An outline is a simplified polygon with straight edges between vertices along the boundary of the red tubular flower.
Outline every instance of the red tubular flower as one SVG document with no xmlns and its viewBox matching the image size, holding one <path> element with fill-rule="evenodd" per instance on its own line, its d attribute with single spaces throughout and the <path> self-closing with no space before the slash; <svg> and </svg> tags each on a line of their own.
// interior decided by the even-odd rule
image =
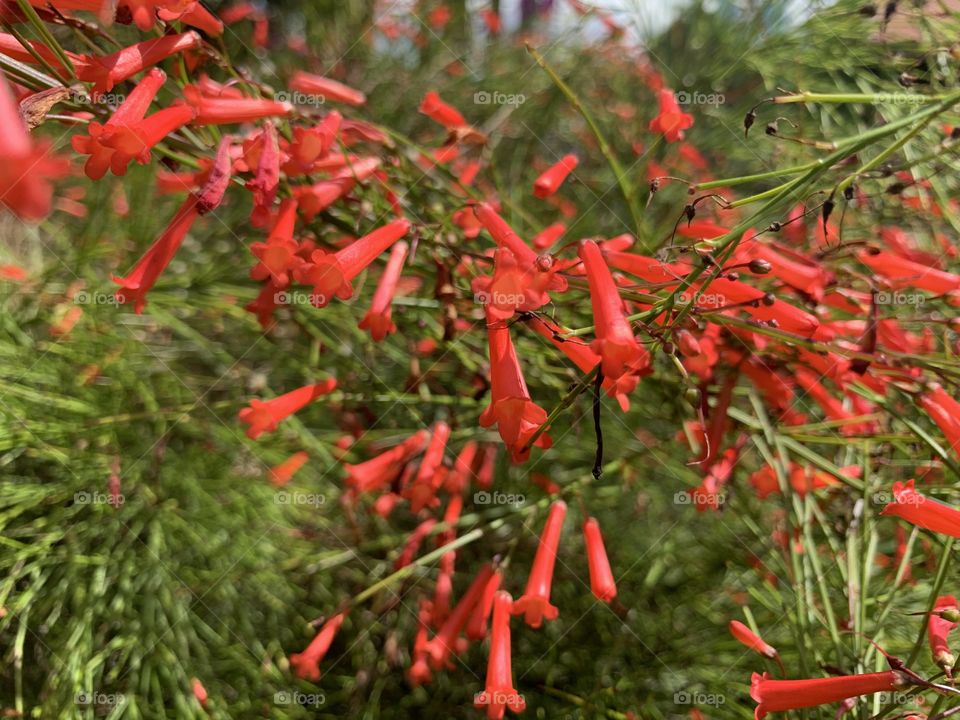
<svg viewBox="0 0 960 720">
<path fill-rule="evenodd" d="M 331 179 L 322 181 L 312 185 L 298 186 L 293 189 L 294 195 L 298 200 L 301 213 L 308 222 L 312 221 L 315 216 L 349 193 L 355 187 L 356 183 L 367 179 L 376 171 L 380 163 L 378 158 L 363 158 L 344 169 L 342 173 Z"/>
<path fill-rule="evenodd" d="M 923 408 L 944 434 L 951 447 L 954 451 L 960 451 L 960 404 L 945 392 L 939 384 L 932 384 L 926 391 L 917 397 L 918 404 Z"/>
<path fill-rule="evenodd" d="M 199 210 L 201 214 L 206 214 L 220 205 L 228 187 L 232 174 L 232 161 L 230 153 L 233 139 L 230 135 L 224 135 L 221 140 L 215 157 L 206 176 L 206 180 L 197 194 Z"/>
<path fill-rule="evenodd" d="M 296 219 L 297 203 L 295 199 L 285 199 L 281 204 L 275 224 L 266 242 L 258 242 L 251 244 L 251 250 L 260 262 L 250 271 L 251 278 L 261 281 L 269 279 L 278 287 L 284 288 L 289 285 L 292 273 L 303 261 L 297 254 L 298 244 L 293 238 Z"/>
<path fill-rule="evenodd" d="M 955 614 L 960 608 L 955 597 L 951 595 L 939 596 L 928 619 L 928 638 L 934 663 L 943 669 L 948 679 L 952 677 L 952 669 L 956 662 L 956 658 L 950 650 L 948 642 L 948 636 L 951 630 L 957 626 L 957 622 L 942 616 L 941 612 L 953 610 Z"/>
<path fill-rule="evenodd" d="M 503 323 L 488 321 L 488 337 L 491 374 L 491 402 L 479 417 L 481 427 L 490 427 L 497 423 L 500 435 L 510 452 L 514 462 L 521 462 L 529 456 L 529 450 L 526 446 L 534 434 L 547 420 L 547 413 L 532 401 L 523 376 L 508 327 Z M 543 432 L 535 443 L 539 447 L 549 447 L 551 443 L 549 436 Z"/>
<path fill-rule="evenodd" d="M 525 265 L 532 265 L 536 263 L 538 256 L 513 230 L 488 203 L 477 203 L 474 208 L 474 212 L 481 223 L 490 234 L 498 246 L 507 248 L 513 252 L 520 264 Z M 564 281 L 564 288 L 553 288 L 561 291 L 567 287 Z"/>
<path fill-rule="evenodd" d="M 892 489 L 894 500 L 885 506 L 880 515 L 893 515 L 921 528 L 954 537 L 960 537 L 960 511 L 916 492 L 914 480 L 910 479 L 907 483 L 895 482 Z"/>
<path fill-rule="evenodd" d="M 255 439 L 265 432 L 271 432 L 277 429 L 279 422 L 300 410 L 317 398 L 330 393 L 336 388 L 336 380 L 332 378 L 315 384 L 307 385 L 267 401 L 252 399 L 249 406 L 241 410 L 238 417 L 240 421 L 250 425 L 245 434 L 251 439 Z"/>
<path fill-rule="evenodd" d="M 523 596 L 514 602 L 512 610 L 513 615 L 524 614 L 526 623 L 533 628 L 540 628 L 544 619 L 552 621 L 558 617 L 559 612 L 557 608 L 549 603 L 555 562 L 567 506 L 563 501 L 558 500 L 551 505 L 546 523 L 542 532 L 535 557 Z"/>
<path fill-rule="evenodd" d="M 359 106 L 365 104 L 366 98 L 364 93 L 334 80 L 321 76 L 298 70 L 292 76 L 289 83 L 290 89 L 307 94 L 319 95 L 326 99 L 354 106 Z"/>
<path fill-rule="evenodd" d="M 601 357 L 601 368 L 604 375 L 615 381 L 626 374 L 644 369 L 650 364 L 648 354 L 638 343 L 624 312 L 623 303 L 609 269 L 597 244 L 589 239 L 580 243 L 579 255 L 583 262 L 589 283 L 596 338 L 590 348 Z"/>
<path fill-rule="evenodd" d="M 84 169 L 87 176 L 93 180 L 99 180 L 113 164 L 113 157 L 117 152 L 102 142 L 101 138 L 109 137 L 109 130 L 133 127 L 143 120 L 150 105 L 166 79 L 166 75 L 161 69 L 153 68 L 137 85 L 115 111 L 105 124 L 92 122 L 87 127 L 88 136 L 76 135 L 70 140 L 75 151 L 82 154 L 90 155 Z M 128 158 L 114 170 L 114 174 L 123 175 L 130 158 Z"/>
<path fill-rule="evenodd" d="M 428 662 L 427 646 L 429 642 L 428 637 L 428 628 L 430 613 L 429 601 L 421 599 L 418 614 L 418 630 L 415 637 L 413 649 L 411 654 L 413 662 L 407 672 L 407 679 L 414 688 L 427 683 L 433 678 Z"/>
<path fill-rule="evenodd" d="M 425 95 L 418 108 L 419 112 L 426 115 L 431 119 L 449 129 L 454 130 L 469 125 L 463 116 L 454 108 L 440 99 L 439 95 L 434 91 L 430 91 Z"/>
<path fill-rule="evenodd" d="M 52 201 L 52 191 L 50 180 L 63 176 L 69 171 L 67 161 L 52 157 L 49 153 L 49 144 L 34 144 L 20 114 L 15 97 L 5 78 L 0 75 L 0 125 L 3 129 L 0 135 L 0 203 L 19 217 L 26 220 L 39 220 L 49 213 Z"/>
<path fill-rule="evenodd" d="M 444 476 L 443 459 L 448 438 L 451 430 L 447 422 L 439 421 L 433 426 L 432 435 L 414 481 L 402 494 L 410 501 L 412 512 L 417 513 L 428 505 L 436 504 L 436 493 L 439 488 Z"/>
<path fill-rule="evenodd" d="M 471 441 L 465 445 L 456 459 L 453 468 L 446 476 L 444 480 L 444 489 L 453 496 L 459 496 L 469 485 L 473 476 L 473 468 L 478 449 L 478 443 Z"/>
<path fill-rule="evenodd" d="M 437 523 L 436 518 L 428 518 L 422 522 L 415 528 L 406 541 L 400 554 L 394 562 L 394 570 L 398 570 L 409 565 L 412 561 L 423 541 Z"/>
<path fill-rule="evenodd" d="M 816 375 L 808 369 L 801 367 L 797 367 L 794 372 L 794 376 L 798 385 L 821 407 L 825 415 L 829 420 L 838 421 L 845 421 L 855 417 L 855 413 L 846 410 L 838 399 L 832 396 L 826 388 L 819 381 Z M 864 428 L 864 423 L 845 423 L 839 428 L 842 434 L 855 434 Z"/>
<path fill-rule="evenodd" d="M 590 372 L 601 360 L 600 356 L 595 353 L 588 344 L 576 337 L 561 338 L 568 330 L 558 325 L 554 325 L 539 317 L 532 317 L 527 320 L 527 324 L 539 334 L 550 341 L 556 348 L 562 352 L 584 373 Z M 602 386 L 609 396 L 614 397 L 625 412 L 630 408 L 628 396 L 636 387 L 640 379 L 638 374 L 626 374 L 617 379 L 604 378 Z"/>
<path fill-rule="evenodd" d="M 558 222 L 547 227 L 534 237 L 532 241 L 534 247 L 540 250 L 544 250 L 555 244 L 566 231 L 566 225 Z"/>
<path fill-rule="evenodd" d="M 615 582 L 609 562 L 598 522 L 595 518 L 590 518 L 583 524 L 583 533 L 587 552 L 591 589 L 594 595 L 600 600 L 609 604 L 617 594 Z"/>
<path fill-rule="evenodd" d="M 199 47 L 202 43 L 200 35 L 192 30 L 184 33 L 164 36 L 144 41 L 122 49 L 107 56 L 90 58 L 88 64 L 77 68 L 77 77 L 84 82 L 93 82 L 95 92 L 108 92 L 117 84 L 127 79 L 173 55 Z"/>
<path fill-rule="evenodd" d="M 516 311 L 533 312 L 551 301 L 546 289 L 552 285 L 558 266 L 549 262 L 546 270 L 541 269 L 541 262 L 525 266 L 521 266 L 513 252 L 504 246 L 495 251 L 494 275 L 490 277 L 480 276 L 474 278 L 471 285 L 478 301 L 486 308 L 488 316 L 496 320 L 506 320 L 512 317 Z"/>
<path fill-rule="evenodd" d="M 140 259 L 129 274 L 124 277 L 113 276 L 113 281 L 121 286 L 116 293 L 117 300 L 123 304 L 133 301 L 135 312 L 140 315 L 146 303 L 146 294 L 175 255 L 184 238 L 199 214 L 196 196 L 190 195 L 179 209 L 168 227 Z"/>
<path fill-rule="evenodd" d="M 190 122 L 194 116 L 194 110 L 188 106 L 176 105 L 161 110 L 131 126 L 118 126 L 110 129 L 101 135 L 100 142 L 114 151 L 111 160 L 111 169 L 114 174 L 120 176 L 124 175 L 130 161 L 135 160 L 141 165 L 149 162 L 151 149 L 168 135 Z"/>
<path fill-rule="evenodd" d="M 314 163 L 327 156 L 335 140 L 343 118 L 339 112 L 332 111 L 314 126 L 309 128 L 297 127 L 293 129 L 293 141 L 286 145 L 285 152 L 289 157 L 284 166 L 284 171 L 288 176 L 306 174 L 315 171 Z M 347 156 L 341 156 L 344 165 L 348 164 Z"/>
<path fill-rule="evenodd" d="M 319 665 L 327 653 L 346 616 L 346 612 L 341 612 L 328 620 L 308 646 L 302 653 L 296 653 L 290 656 L 289 661 L 298 677 L 315 682 L 319 680 L 321 675 Z"/>
<path fill-rule="evenodd" d="M 475 697 L 475 707 L 481 709 L 486 708 L 488 720 L 502 720 L 506 707 L 516 714 L 522 712 L 526 707 L 524 699 L 513 686 L 510 627 L 509 628 L 512 600 L 510 594 L 504 591 L 498 591 L 494 598 L 491 642 L 489 652 L 485 690 Z"/>
<path fill-rule="evenodd" d="M 181 21 L 185 24 L 198 29 L 214 37 L 221 35 L 223 31 L 223 23 L 203 6 L 199 1 L 192 1 L 184 2 L 176 0 L 162 4 L 170 5 L 174 7 L 160 7 L 157 11 L 158 18 L 165 22 Z"/>
<path fill-rule="evenodd" d="M 692 126 L 694 121 L 692 116 L 681 111 L 673 92 L 668 89 L 660 89 L 659 94 L 659 115 L 649 123 L 649 131 L 662 133 L 668 143 L 675 142 L 684 138 L 684 131 Z"/>
<path fill-rule="evenodd" d="M 857 696 L 892 690 L 903 685 L 903 678 L 897 672 L 890 670 L 884 672 L 813 679 L 791 680 L 773 680 L 765 673 L 761 675 L 753 673 L 751 683 L 751 697 L 759 704 L 755 710 L 755 720 L 762 720 L 768 713 L 816 706 L 836 702 Z"/>
<path fill-rule="evenodd" d="M 408 251 L 408 243 L 399 240 L 393 247 L 386 267 L 381 277 L 373 297 L 370 309 L 360 321 L 357 327 L 369 331 L 373 340 L 380 343 L 387 335 L 396 331 L 396 326 L 392 319 L 391 305 Z"/>
<path fill-rule="evenodd" d="M 193 124 L 200 125 L 217 125 L 250 122 L 271 117 L 285 117 L 291 114 L 295 108 L 288 102 L 254 98 L 206 97 L 196 86 L 184 86 L 183 93 L 187 103 L 195 109 L 197 114 Z"/>
<path fill-rule="evenodd" d="M 423 450 L 426 445 L 429 435 L 427 431 L 421 429 L 401 443 L 371 459 L 359 464 L 344 464 L 344 469 L 347 473 L 345 484 L 355 492 L 369 492 L 385 486 L 392 482 L 399 474 L 404 465 L 413 457 Z"/>
<path fill-rule="evenodd" d="M 915 287 L 940 295 L 960 289 L 960 275 L 936 269 L 908 259 L 892 252 L 874 250 L 857 252 L 857 259 L 868 267 L 875 273 L 886 279 L 894 288 Z"/>
<path fill-rule="evenodd" d="M 276 129 L 272 122 L 266 121 L 259 135 L 259 151 L 255 176 L 244 185 L 253 192 L 254 206 L 251 217 L 252 224 L 257 227 L 264 225 L 277 194 L 280 177 L 280 157 L 278 137 Z"/>
<path fill-rule="evenodd" d="M 488 579 L 480 599 L 475 605 L 465 628 L 466 637 L 470 640 L 481 640 L 486 636 L 488 620 L 492 611 L 494 599 L 502 581 L 502 576 L 498 567 Z"/>
<path fill-rule="evenodd" d="M 285 460 L 271 469 L 269 475 L 271 482 L 276 486 L 281 487 L 287 484 L 295 473 L 308 461 L 309 455 L 305 452 L 302 451 L 295 453 Z"/>
<path fill-rule="evenodd" d="M 729 629 L 732 635 L 735 639 L 746 647 L 769 659 L 776 659 L 778 656 L 776 649 L 769 645 L 759 636 L 754 633 L 745 625 L 741 621 L 731 620 L 729 623 Z"/>
<path fill-rule="evenodd" d="M 342 300 L 349 299 L 352 295 L 353 291 L 350 281 L 361 272 L 386 249 L 409 232 L 411 225 L 407 219 L 398 219 L 355 241 L 351 244 L 335 253 L 327 253 L 318 249 L 311 255 L 311 260 L 295 273 L 298 281 L 314 286 L 313 303 L 318 307 L 325 307 L 334 296 Z"/>
<path fill-rule="evenodd" d="M 453 667 L 449 659 L 450 655 L 457 652 L 457 642 L 460 634 L 477 604 L 481 601 L 485 588 L 489 585 L 489 581 L 494 575 L 494 569 L 490 563 L 485 563 L 456 606 L 446 619 L 435 636 L 427 644 L 427 650 L 431 669 L 438 670 L 446 666 Z"/>
<path fill-rule="evenodd" d="M 535 196 L 542 199 L 553 195 L 566 178 L 578 165 L 578 158 L 574 155 L 568 154 L 541 174 L 535 181 L 533 191 Z"/>
<path fill-rule="evenodd" d="M 454 571 L 453 564 L 455 553 L 449 552 L 442 556 L 439 566 L 439 572 L 432 601 L 431 624 L 436 628 L 441 627 L 446 621 L 450 614 L 450 608 L 453 591 L 452 575 Z"/>
</svg>

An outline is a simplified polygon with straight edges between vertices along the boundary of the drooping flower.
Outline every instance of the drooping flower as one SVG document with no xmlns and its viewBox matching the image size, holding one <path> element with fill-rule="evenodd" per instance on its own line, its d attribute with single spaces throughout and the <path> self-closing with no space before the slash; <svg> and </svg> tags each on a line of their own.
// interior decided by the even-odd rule
<svg viewBox="0 0 960 720">
<path fill-rule="evenodd" d="M 504 591 L 498 591 L 494 597 L 491 639 L 489 652 L 485 690 L 475 697 L 475 708 L 486 709 L 488 720 L 502 720 L 506 707 L 516 714 L 522 712 L 526 706 L 523 696 L 519 694 L 513 684 L 510 627 L 509 628 L 512 600 L 510 594 Z"/>
<path fill-rule="evenodd" d="M 394 563 L 394 570 L 399 570 L 407 566 L 412 562 L 424 539 L 430 534 L 437 522 L 436 518 L 428 518 L 417 525 L 408 537 L 401 552 L 398 556 Z"/>
<path fill-rule="evenodd" d="M 443 101 L 435 91 L 430 91 L 425 95 L 420 104 L 418 110 L 436 122 L 451 130 L 455 130 L 468 125 L 468 123 L 459 111 Z"/>
<path fill-rule="evenodd" d="M 338 200 L 347 195 L 356 185 L 372 176 L 380 165 L 380 160 L 376 158 L 363 158 L 349 164 L 339 173 L 330 179 L 321 181 L 312 185 L 301 185 L 293 188 L 294 195 L 298 200 L 300 210 L 306 220 L 310 223 L 316 215 L 332 205 Z"/>
<path fill-rule="evenodd" d="M 245 184 L 245 188 L 252 191 L 254 203 L 251 219 L 252 224 L 256 227 L 260 227 L 264 225 L 277 194 L 280 178 L 280 156 L 278 136 L 273 122 L 268 121 L 263 124 L 258 140 L 259 148 L 257 155 L 257 167 L 254 177 Z"/>
<path fill-rule="evenodd" d="M 960 511 L 952 507 L 923 495 L 915 490 L 915 482 L 911 479 L 907 483 L 895 482 L 892 489 L 894 499 L 881 510 L 881 515 L 893 515 L 921 528 L 954 537 L 960 537 Z"/>
<path fill-rule="evenodd" d="M 449 425 L 442 420 L 433 425 L 431 438 L 420 464 L 416 477 L 409 487 L 404 489 L 403 496 L 410 500 L 412 512 L 417 513 L 426 506 L 436 504 L 436 493 L 443 481 L 444 476 L 443 459 L 447 443 L 451 430 Z"/>
<path fill-rule="evenodd" d="M 769 659 L 776 659 L 778 656 L 777 650 L 767 643 L 758 635 L 753 632 L 745 625 L 741 621 L 731 620 L 729 623 L 729 629 L 732 635 L 735 639 L 746 647 Z"/>
<path fill-rule="evenodd" d="M 894 690 L 904 685 L 904 677 L 895 671 L 889 670 L 883 672 L 812 679 L 790 680 L 781 680 L 769 679 L 767 672 L 762 675 L 753 673 L 751 683 L 751 696 L 758 704 L 755 710 L 755 720 L 761 720 L 769 713 L 817 706 L 867 694 Z"/>
<path fill-rule="evenodd" d="M 543 318 L 531 317 L 526 319 L 528 325 L 562 352 L 584 373 L 591 372 L 602 359 L 586 342 L 577 337 L 564 338 L 563 335 L 570 331 Z M 640 373 L 622 375 L 616 379 L 604 377 L 602 387 L 610 397 L 615 397 L 622 410 L 627 411 L 630 406 L 629 395 L 636 387 L 640 380 Z"/>
<path fill-rule="evenodd" d="M 616 586 L 604 544 L 598 521 L 591 517 L 583 524 L 583 533 L 587 552 L 591 589 L 592 593 L 600 600 L 609 604 L 617 594 Z"/>
<path fill-rule="evenodd" d="M 88 58 L 88 63 L 77 68 L 77 76 L 82 82 L 95 82 L 94 91 L 100 93 L 109 92 L 114 86 L 173 55 L 199 47 L 202 42 L 200 35 L 192 30 L 180 34 L 168 35 L 143 41 L 105 56 Z"/>
<path fill-rule="evenodd" d="M 359 464 L 344 464 L 344 469 L 347 473 L 345 484 L 356 492 L 369 492 L 384 487 L 393 481 L 399 474 L 404 465 L 413 457 L 424 449 L 427 443 L 429 435 L 426 430 L 419 430 L 401 443 L 371 459 Z"/>
<path fill-rule="evenodd" d="M 567 177 L 578 166 L 578 158 L 574 155 L 568 154 L 541 174 L 536 180 L 533 187 L 534 195 L 538 198 L 545 198 L 554 194 Z"/>
<path fill-rule="evenodd" d="M 4 128 L 0 134 L 0 203 L 19 217 L 26 220 L 39 220 L 50 212 L 53 192 L 49 181 L 67 174 L 69 167 L 67 161 L 51 155 L 47 143 L 34 143 L 20 114 L 15 97 L 5 77 L 0 76 L 0 127 Z"/>
<path fill-rule="evenodd" d="M 560 499 L 551 504 L 546 523 L 542 532 L 523 596 L 513 603 L 512 613 L 516 615 L 523 614 L 527 624 L 534 628 L 539 628 L 545 619 L 551 621 L 557 618 L 559 613 L 558 609 L 550 603 L 550 596 L 554 569 L 563 523 L 568 506 Z"/>
<path fill-rule="evenodd" d="M 289 483 L 293 476 L 309 459 L 309 455 L 303 451 L 299 451 L 277 465 L 270 469 L 269 476 L 272 483 L 276 486 L 281 487 Z"/>
<path fill-rule="evenodd" d="M 270 279 L 280 288 L 288 287 L 293 271 L 304 261 L 297 254 L 299 245 L 293 238 L 297 209 L 297 200 L 288 198 L 282 202 L 274 226 L 265 242 L 258 242 L 251 244 L 250 248 L 259 261 L 253 268 L 250 274 L 252 279 L 262 281 Z"/>
<path fill-rule="evenodd" d="M 530 455 L 527 445 L 532 437 L 547 420 L 547 412 L 532 401 L 523 376 L 509 330 L 505 323 L 487 320 L 491 382 L 490 403 L 480 416 L 479 422 L 482 427 L 490 427 L 496 423 L 502 439 L 509 450 L 514 462 L 522 462 Z M 537 438 L 536 445 L 542 447 L 550 447 L 550 437 L 544 432 Z"/>
<path fill-rule="evenodd" d="M 133 301 L 135 312 L 141 314 L 146 303 L 146 295 L 177 252 L 184 238 L 199 214 L 197 198 L 191 194 L 181 206 L 167 228 L 140 259 L 129 274 L 124 277 L 113 276 L 113 281 L 121 286 L 116 292 L 117 301 L 124 304 Z"/>
<path fill-rule="evenodd" d="M 502 576 L 499 566 L 488 579 L 480 599 L 475 605 L 465 628 L 466 637 L 470 640 L 481 640 L 487 635 L 487 624 L 493 608 L 493 601 L 502 581 Z"/>
<path fill-rule="evenodd" d="M 624 311 L 623 303 L 609 269 L 597 244 L 590 239 L 580 243 L 579 255 L 583 262 L 590 288 L 591 303 L 593 311 L 595 339 L 590 348 L 601 357 L 601 369 L 604 376 L 616 380 L 628 373 L 640 371 L 649 365 L 649 354 L 639 345 Z"/>
<path fill-rule="evenodd" d="M 404 241 L 399 241 L 393 247 L 386 267 L 381 277 L 371 303 L 371 307 L 360 321 L 357 327 L 369 331 L 374 341 L 381 342 L 387 335 L 396 331 L 396 326 L 392 319 L 392 302 L 407 254 L 409 245 Z"/>
<path fill-rule="evenodd" d="M 366 101 L 366 97 L 364 93 L 334 80 L 321 76 L 298 70 L 292 76 L 289 83 L 291 89 L 302 93 L 322 96 L 323 98 L 353 106 L 363 105 Z"/>
<path fill-rule="evenodd" d="M 453 496 L 459 496 L 464 490 L 468 488 L 473 477 L 473 469 L 479 446 L 474 440 L 465 444 L 455 461 L 452 469 L 446 476 L 444 480 L 444 489 Z"/>
<path fill-rule="evenodd" d="M 239 420 L 249 425 L 245 434 L 251 439 L 255 439 L 265 432 L 271 432 L 277 429 L 280 422 L 287 417 L 297 412 L 319 397 L 331 393 L 336 387 L 336 380 L 332 378 L 321 382 L 304 386 L 267 401 L 252 399 L 249 406 L 241 410 L 239 414 Z"/>
<path fill-rule="evenodd" d="M 685 130 L 693 126 L 693 117 L 681 111 L 676 98 L 671 90 L 664 88 L 659 91 L 658 99 L 659 103 L 659 114 L 649 123 L 649 130 L 663 134 L 667 142 L 671 143 L 683 139 Z"/>
<path fill-rule="evenodd" d="M 948 641 L 948 634 L 957 626 L 957 622 L 943 616 L 952 610 L 954 615 L 960 610 L 956 598 L 952 595 L 945 595 L 937 598 L 932 611 L 928 619 L 927 631 L 932 657 L 936 665 L 943 669 L 948 679 L 952 677 L 952 669 L 956 662 L 956 658 L 950 649 Z"/>
<path fill-rule="evenodd" d="M 473 581 L 453 610 L 447 617 L 435 636 L 427 644 L 427 650 L 431 667 L 436 670 L 452 665 L 449 659 L 450 655 L 458 652 L 457 646 L 459 637 L 476 605 L 482 600 L 484 591 L 494 574 L 493 566 L 489 563 L 485 563 L 477 574 Z"/>
<path fill-rule="evenodd" d="M 327 253 L 321 250 L 314 251 L 310 260 L 295 272 L 296 280 L 313 286 L 314 290 L 312 301 L 317 307 L 325 307 L 334 296 L 342 300 L 348 299 L 354 294 L 350 281 L 361 272 L 386 249 L 409 232 L 411 225 L 407 219 L 397 219 L 361 238 L 335 253 Z"/>
<path fill-rule="evenodd" d="M 233 139 L 230 135 L 224 135 L 221 139 L 214 160 L 210 165 L 204 182 L 197 194 L 199 212 L 203 215 L 218 207 L 222 201 L 230 182 L 232 174 L 232 167 L 231 150 Z"/>
<path fill-rule="evenodd" d="M 319 632 L 303 652 L 292 654 L 289 659 L 290 663 L 298 677 L 315 682 L 320 679 L 319 663 L 323 660 L 342 625 L 347 612 L 341 612 L 326 621 Z"/>
</svg>

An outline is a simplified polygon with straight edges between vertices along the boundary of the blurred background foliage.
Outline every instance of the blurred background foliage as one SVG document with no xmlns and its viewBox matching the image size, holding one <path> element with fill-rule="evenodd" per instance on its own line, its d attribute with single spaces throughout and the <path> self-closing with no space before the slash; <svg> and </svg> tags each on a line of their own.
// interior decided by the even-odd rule
<svg viewBox="0 0 960 720">
<path fill-rule="evenodd" d="M 424 20 L 430 4 L 401 19 L 418 27 L 423 44 L 386 42 L 374 2 L 269 2 L 272 45 L 251 51 L 250 26 L 236 25 L 224 38 L 235 64 L 277 88 L 303 60 L 285 42 L 300 33 L 316 57 L 306 66 L 366 91 L 369 105 L 357 115 L 398 132 L 398 189 L 436 235 L 419 241 L 420 290 L 400 300 L 394 312 L 401 331 L 380 345 L 356 328 L 374 282 L 359 278 L 356 299 L 323 309 L 295 308 L 266 336 L 242 306 L 255 296 L 248 245 L 260 236 L 248 223 L 249 206 L 235 200 L 198 224 L 152 294 L 143 317 L 106 302 L 71 302 L 78 291 L 95 298 L 111 293 L 110 273 L 122 274 L 165 226 L 178 201 L 154 193 L 157 166 L 133 167 L 122 183 L 128 213 L 117 217 L 119 180 L 88 185 L 83 219 L 56 214 L 36 228 L 0 217 L 0 260 L 28 268 L 29 282 L 0 284 L 0 707 L 32 717 L 325 718 L 477 717 L 470 701 L 482 685 L 486 660 L 479 644 L 426 687 L 411 690 L 403 676 L 416 626 L 416 595 L 436 577 L 431 566 L 351 612 L 325 663 L 319 686 L 294 679 L 284 657 L 310 642 L 313 622 L 390 572 L 393 559 L 416 520 L 404 511 L 387 522 L 368 512 L 348 513 L 338 503 L 343 475 L 333 442 L 358 425 L 369 429 L 346 456 L 354 462 L 439 418 L 452 423 L 455 450 L 478 433 L 487 339 L 477 316 L 473 331 L 445 342 L 431 264 L 474 251 L 449 220 L 458 202 L 442 180 L 409 162 L 409 145 L 439 148 L 443 133 L 415 109 L 425 91 L 436 90 L 492 138 L 482 151 L 510 222 L 526 238 L 557 218 L 552 206 L 529 202 L 531 181 L 554 158 L 576 149 L 583 164 L 563 194 L 579 206 L 564 241 L 631 231 L 630 215 L 580 117 L 526 51 L 520 34 L 488 35 L 459 2 L 446 29 L 436 32 Z M 851 658 L 835 651 L 821 629 L 815 649 L 794 644 L 792 615 L 813 595 L 845 601 L 845 573 L 831 568 L 808 587 L 794 586 L 770 535 L 764 507 L 742 485 L 762 459 L 749 444 L 723 513 L 701 515 L 674 499 L 701 479 L 676 431 L 693 415 L 676 372 L 661 356 L 655 378 L 642 383 L 626 416 L 604 399 L 608 470 L 598 483 L 588 478 L 595 447 L 589 397 L 584 394 L 553 428 L 556 448 L 517 468 L 499 459 L 495 489 L 526 495 L 520 511 L 467 506 L 468 519 L 490 527 L 483 542 L 458 552 L 458 594 L 480 562 L 499 552 L 512 554 L 508 588 L 520 591 L 545 515 L 546 499 L 528 476 L 542 472 L 559 484 L 582 483 L 584 504 L 602 522 L 620 593 L 610 609 L 589 593 L 576 505 L 568 520 L 552 594 L 562 616 L 538 633 L 514 627 L 514 673 L 528 703 L 527 718 L 684 717 L 692 708 L 674 693 L 723 693 L 724 704 L 702 709 L 706 716 L 752 718 L 747 680 L 761 662 L 731 640 L 725 625 L 746 602 L 790 668 L 803 656 L 851 671 Z M 837 92 L 892 91 L 917 62 L 916 43 L 882 35 L 881 18 L 848 1 L 799 13 L 794 4 L 713 2 L 686 6 L 667 30 L 647 39 L 648 58 L 675 90 L 722 95 L 725 102 L 692 108 L 696 123 L 689 135 L 719 178 L 764 171 L 807 159 L 809 149 L 763 136 L 763 123 L 745 140 L 741 124 L 747 110 L 779 87 Z M 656 103 L 631 70 L 641 57 L 578 26 L 554 27 L 546 18 L 530 21 L 523 31 L 590 109 L 639 188 L 647 187 L 647 164 L 668 152 L 645 131 Z M 272 396 L 329 374 L 339 378 L 340 391 L 289 420 L 264 443 L 245 439 L 235 415 L 251 396 Z M 520 332 L 517 347 L 534 399 L 550 410 L 579 376 L 530 332 Z M 789 109 L 798 136 L 847 137 L 882 120 L 872 107 L 826 105 Z M 668 237 L 685 201 L 685 186 L 667 184 L 643 216 L 641 241 L 656 248 Z M 852 502 L 840 492 L 822 508 L 807 500 L 798 511 L 814 521 L 816 536 L 798 542 L 838 542 L 853 517 Z M 361 189 L 352 207 L 338 207 L 311 227 L 320 236 L 370 228 L 360 221 L 385 210 L 378 192 Z M 290 488 L 324 498 L 315 506 L 282 503 L 265 477 L 266 469 L 300 448 L 312 457 Z M 818 447 L 837 466 L 870 457 L 871 447 Z M 557 320 L 577 328 L 589 324 L 589 308 L 560 305 Z M 894 625 L 883 638 L 892 652 L 913 642 L 915 630 Z M 912 611 L 927 598 L 924 584 L 900 588 L 897 601 Z M 294 691 L 324 694 L 324 703 L 308 709 L 282 700 Z M 477 104 L 481 92 L 524 96 L 515 107 Z M 117 467 L 124 501 L 117 507 L 103 501 Z M 892 593 L 878 568 L 873 602 L 883 607 Z M 83 313 L 69 334 L 50 333 L 78 305 Z M 125 696 L 121 703 L 78 703 L 83 693 Z M 206 710 L 192 697 L 191 680 L 200 679 L 210 696 Z M 867 558 L 841 546 L 837 566 Z M 944 40 L 932 26 L 923 42 L 934 47 Z M 889 530 L 874 552 L 893 552 Z M 416 349 L 425 337 L 438 342 L 430 354 Z M 906 443 L 893 454 L 907 459 L 918 448 Z M 888 487 L 896 471 L 867 485 Z"/>
</svg>

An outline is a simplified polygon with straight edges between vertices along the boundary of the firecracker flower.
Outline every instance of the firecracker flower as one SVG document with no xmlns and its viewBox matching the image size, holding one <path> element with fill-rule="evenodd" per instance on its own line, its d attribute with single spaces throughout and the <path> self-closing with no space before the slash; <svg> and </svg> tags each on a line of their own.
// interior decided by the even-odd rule
<svg viewBox="0 0 960 720">
<path fill-rule="evenodd" d="M 512 613 L 516 615 L 523 614 L 527 624 L 534 628 L 540 628 L 544 619 L 551 621 L 557 618 L 559 613 L 558 609 L 550 603 L 550 596 L 554 570 L 559 543 L 567 507 L 564 502 L 558 500 L 551 505 L 528 579 L 524 594 L 513 603 Z"/>
<path fill-rule="evenodd" d="M 336 380 L 332 378 L 315 384 L 307 385 L 267 401 L 252 399 L 249 406 L 241 410 L 239 414 L 240 421 L 249 425 L 246 434 L 251 439 L 257 439 L 262 433 L 275 431 L 282 420 L 302 409 L 318 397 L 331 393 L 336 387 Z"/>
</svg>

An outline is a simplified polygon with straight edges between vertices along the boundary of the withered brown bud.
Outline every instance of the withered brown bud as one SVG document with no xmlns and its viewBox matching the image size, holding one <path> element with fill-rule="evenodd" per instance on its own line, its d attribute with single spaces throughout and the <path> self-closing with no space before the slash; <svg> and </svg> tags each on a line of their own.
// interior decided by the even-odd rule
<svg viewBox="0 0 960 720">
<path fill-rule="evenodd" d="M 766 274 L 770 272 L 772 268 L 771 264 L 767 261 L 762 259 L 757 258 L 750 261 L 748 265 L 751 272 L 755 274 Z"/>
</svg>

